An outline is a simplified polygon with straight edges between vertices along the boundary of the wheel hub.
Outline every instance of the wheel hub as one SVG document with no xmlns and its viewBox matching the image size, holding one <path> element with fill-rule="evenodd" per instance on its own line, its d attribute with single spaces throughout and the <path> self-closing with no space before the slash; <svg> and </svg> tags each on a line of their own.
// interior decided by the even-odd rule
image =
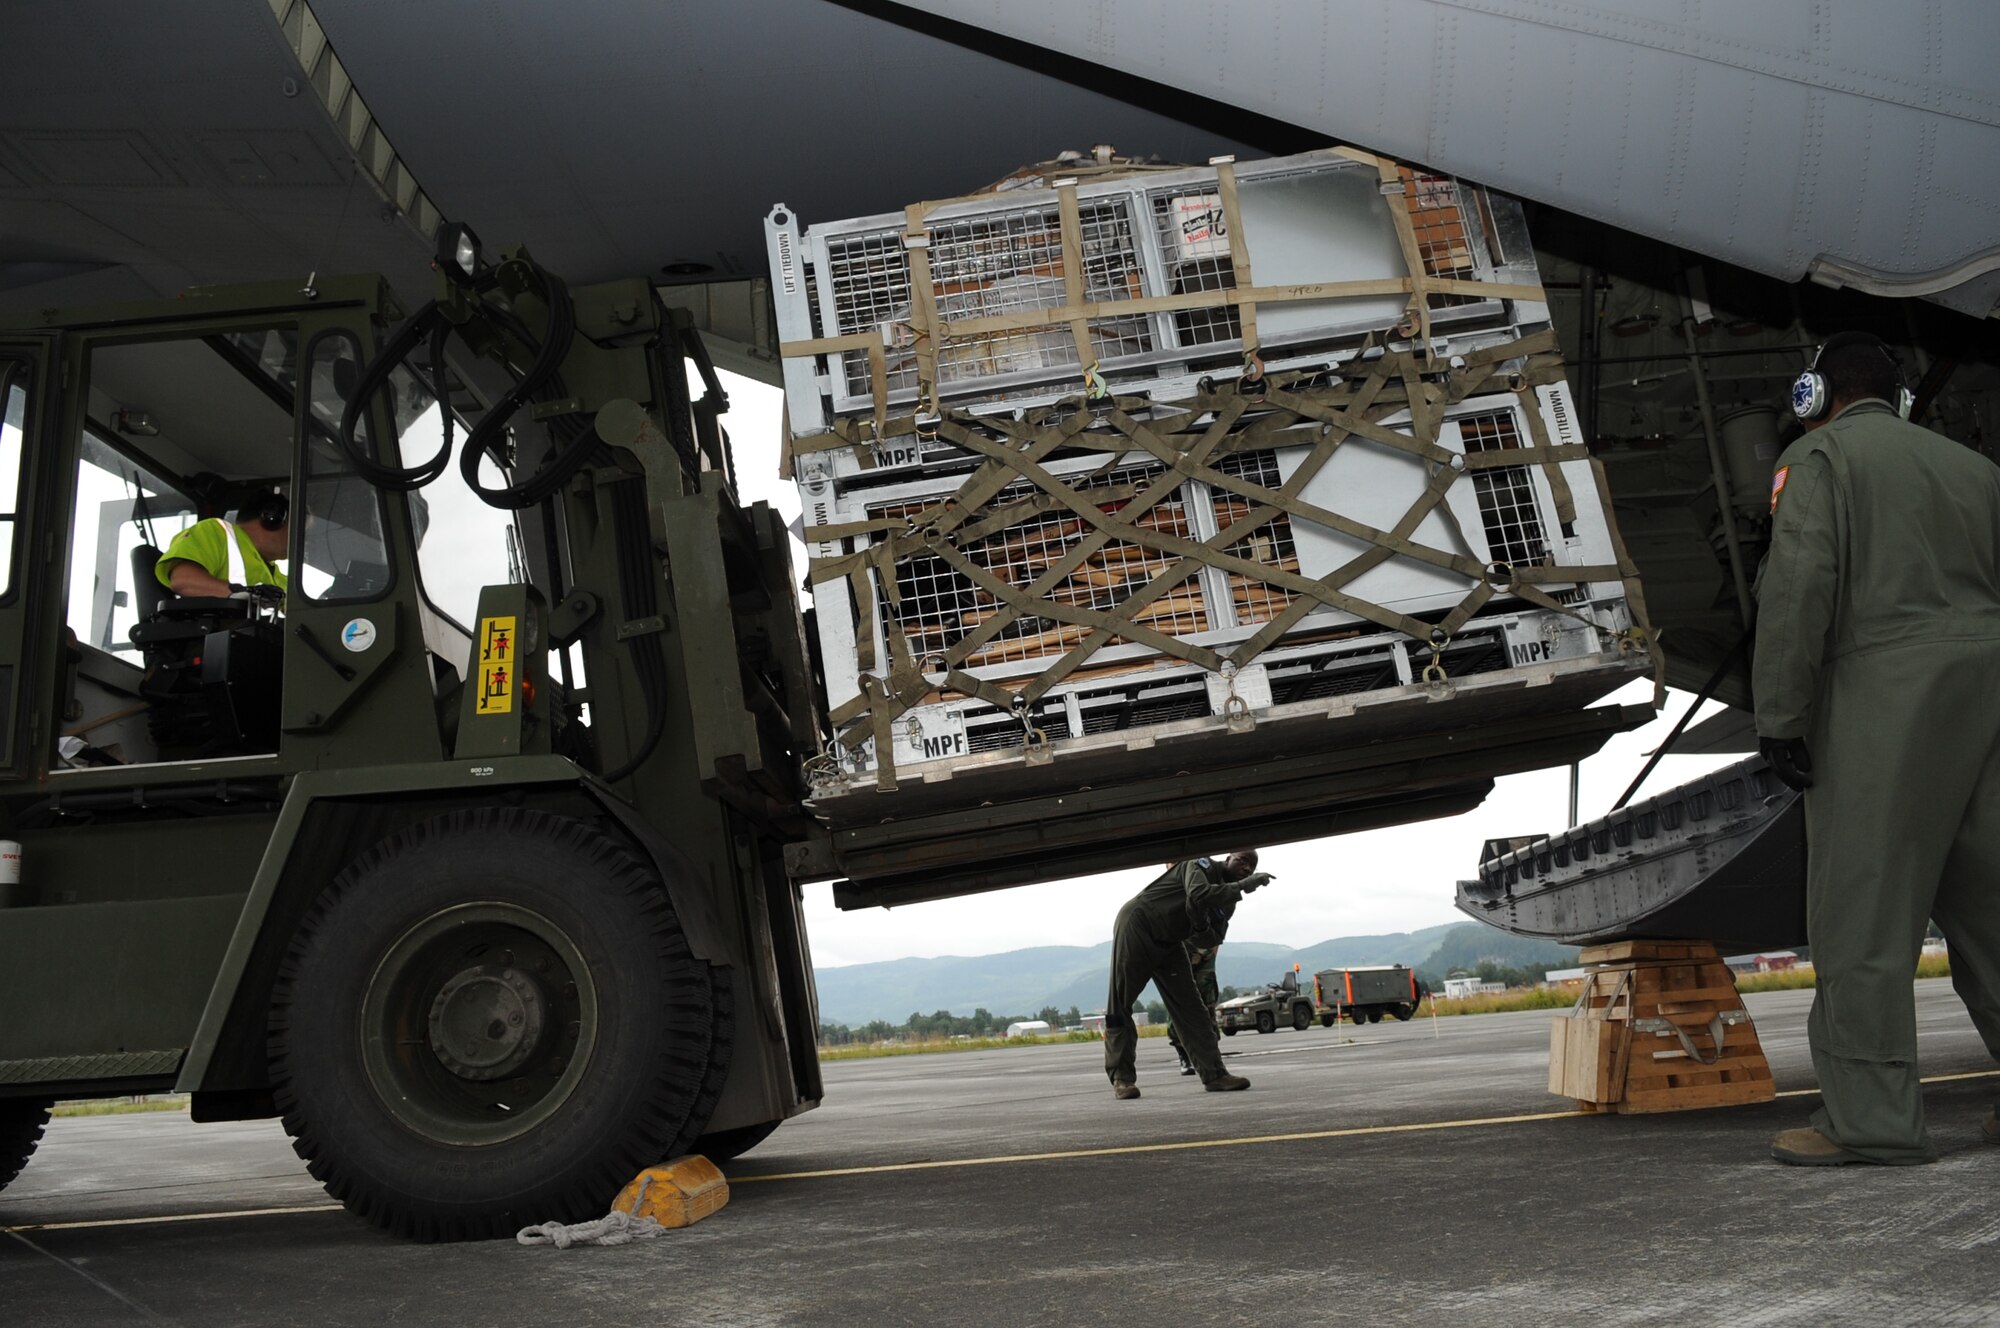
<svg viewBox="0 0 2000 1328">
<path fill-rule="evenodd" d="M 431 1051 L 445 1067 L 464 1079 L 482 1081 L 504 1078 L 531 1058 L 539 1048 L 545 1024 L 546 1002 L 537 984 L 528 975 L 510 967 L 481 966 L 464 969 L 443 984 L 432 1004 L 428 1021 Z"/>
<path fill-rule="evenodd" d="M 598 997 L 588 964 L 574 941 L 551 919 L 518 903 L 474 900 L 440 909 L 414 924 L 383 951 L 361 995 L 362 1063 L 381 1104 L 401 1125 L 424 1138 L 458 1146 L 483 1146 L 522 1136 L 555 1115 L 576 1090 L 592 1061 L 598 1038 Z"/>
</svg>

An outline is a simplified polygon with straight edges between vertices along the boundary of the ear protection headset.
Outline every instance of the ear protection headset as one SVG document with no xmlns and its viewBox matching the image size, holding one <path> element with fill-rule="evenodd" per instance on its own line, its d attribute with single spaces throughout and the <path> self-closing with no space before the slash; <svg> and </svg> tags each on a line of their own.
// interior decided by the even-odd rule
<svg viewBox="0 0 2000 1328">
<path fill-rule="evenodd" d="M 273 490 L 257 495 L 245 504 L 240 514 L 244 518 L 255 518 L 264 529 L 275 531 L 287 525 L 289 513 L 289 500 L 283 492 Z"/>
<path fill-rule="evenodd" d="M 1899 416 L 1907 420 L 1914 399 L 1903 379 L 1901 366 L 1884 342 L 1870 333 L 1858 331 L 1844 331 L 1835 334 L 1819 347 L 1810 366 L 1798 376 L 1793 385 L 1791 399 L 1793 411 L 1801 421 L 1812 422 L 1823 419 L 1831 410 L 1833 395 L 1831 386 L 1818 369 L 1820 362 L 1829 352 L 1850 346 L 1863 345 L 1874 347 L 1890 365 L 1897 384 L 1895 405 Z"/>
</svg>

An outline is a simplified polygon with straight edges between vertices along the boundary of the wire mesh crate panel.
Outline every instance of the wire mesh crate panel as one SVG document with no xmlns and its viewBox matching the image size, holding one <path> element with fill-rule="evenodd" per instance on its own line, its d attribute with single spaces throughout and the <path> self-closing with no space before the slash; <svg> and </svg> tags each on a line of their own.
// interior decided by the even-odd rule
<svg viewBox="0 0 2000 1328">
<path fill-rule="evenodd" d="M 1511 666 L 1505 636 L 1498 628 L 1463 633 L 1452 640 L 1443 653 L 1440 661 L 1449 677 L 1463 677 L 1506 670 Z M 1415 662 L 1426 664 L 1430 662 L 1429 652 L 1419 652 Z"/>
<path fill-rule="evenodd" d="M 1079 691 L 1075 697 L 1085 735 L 1148 727 L 1177 720 L 1204 717 L 1214 713 L 1207 685 L 1199 678 L 1186 678 L 1163 684 L 1135 680 Z"/>
<path fill-rule="evenodd" d="M 1166 294 L 1185 295 L 1236 288 L 1236 276 L 1228 244 L 1219 194 L 1208 193 L 1194 194 L 1162 191 L 1151 196 L 1152 219 L 1162 253 L 1166 255 Z M 1172 320 L 1178 344 L 1187 347 L 1242 340 L 1241 317 L 1233 305 L 1173 311 Z"/>
<path fill-rule="evenodd" d="M 939 319 L 949 323 L 1064 307 L 1068 297 L 1059 210 L 1047 207 L 986 214 L 932 227 L 928 252 Z M 1075 340 L 1066 326 L 941 338 L 938 356 L 939 387 L 944 389 L 1008 375 L 1080 368 Z M 1144 295 L 1142 266 L 1125 202 L 1118 200 L 1079 208 L 1081 277 L 1085 298 L 1101 305 Z M 1141 316 L 1093 318 L 1087 324 L 1094 359 L 1104 361 L 1144 354 L 1154 349 L 1151 319 Z"/>
<path fill-rule="evenodd" d="M 1015 715 L 990 706 L 967 707 L 959 713 L 965 729 L 967 751 L 973 754 L 1019 748 L 1025 746 L 1025 733 L 1022 723 Z M 1048 741 L 1061 740 L 1072 736 L 1067 701 L 1060 697 L 1047 697 L 1030 708 L 1030 721 Z"/>
<path fill-rule="evenodd" d="M 1519 567 L 1542 565 L 1552 561 L 1529 467 L 1525 465 L 1482 470 L 1472 476 L 1478 504 L 1492 559 Z M 1505 410 L 1460 417 L 1456 422 L 1464 449 L 1468 454 L 1522 448 L 1522 441 L 1513 413 Z"/>
<path fill-rule="evenodd" d="M 1225 553 L 1295 574 L 1301 569 L 1290 515 L 1280 512 L 1225 549 Z M 1227 578 L 1237 624 L 1246 625 L 1268 621 L 1289 606 L 1296 597 L 1292 592 L 1242 573 L 1230 572 Z M 1270 449 L 1231 453 L 1214 464 L 1217 471 L 1275 491 L 1282 485 L 1278 459 Z M 1211 502 L 1219 532 L 1248 519 L 1255 506 L 1251 498 L 1221 489 L 1213 491 Z"/>
<path fill-rule="evenodd" d="M 831 325 L 821 324 L 829 333 L 845 335 L 875 331 L 886 325 L 903 329 L 887 360 L 887 389 L 892 392 L 912 390 L 917 386 L 916 357 L 907 350 L 911 303 L 910 265 L 901 235 L 891 232 L 873 232 L 835 238 L 828 242 L 825 279 L 831 298 Z M 872 390 L 867 355 L 852 353 L 839 355 L 846 395 L 867 396 Z M 822 298 L 820 311 L 823 319 L 826 312 Z"/>
<path fill-rule="evenodd" d="M 1433 278 L 1476 279 L 1478 271 L 1458 183 L 1452 178 L 1420 173 L 1404 167 L 1402 175 L 1408 198 L 1408 212 L 1425 272 Z M 1432 308 L 1445 308 L 1479 302 L 1477 295 L 1432 293 L 1428 299 Z"/>
<path fill-rule="evenodd" d="M 1400 643 L 1376 643 L 1360 648 L 1332 651 L 1327 654 L 1274 659 L 1266 666 L 1274 705 L 1285 705 L 1398 686 L 1404 681 L 1399 662 L 1403 648 Z"/>
<path fill-rule="evenodd" d="M 895 568 L 900 605 L 880 604 L 883 631 L 903 631 L 915 658 L 944 654 L 985 623 L 1006 613 L 1008 607 L 943 557 L 925 553 L 899 561 Z M 1075 513 L 1039 511 L 960 548 L 964 557 L 1009 586 L 1027 588 L 1092 532 L 1090 524 Z M 1099 611 L 1111 611 L 1178 559 L 1131 542 L 1113 540 L 1039 596 L 1048 603 Z M 1063 653 L 1090 633 L 1088 628 L 1025 612 L 995 631 L 991 639 L 965 661 L 972 668 Z M 1144 608 L 1134 620 L 1161 632 L 1186 636 L 1208 630 L 1211 620 L 1197 582 L 1190 580 Z M 1119 511 L 1164 468 L 1145 463 L 1091 474 L 1072 481 L 1074 490 L 1106 492 L 1105 511 Z M 1149 507 L 1136 524 L 1185 539 L 1193 526 L 1180 488 Z M 915 516 L 933 505 L 929 500 L 879 504 L 868 509 L 871 519 L 899 520 Z M 1017 483 L 1002 490 L 989 505 L 1000 510 L 1034 492 L 1032 485 Z"/>
</svg>

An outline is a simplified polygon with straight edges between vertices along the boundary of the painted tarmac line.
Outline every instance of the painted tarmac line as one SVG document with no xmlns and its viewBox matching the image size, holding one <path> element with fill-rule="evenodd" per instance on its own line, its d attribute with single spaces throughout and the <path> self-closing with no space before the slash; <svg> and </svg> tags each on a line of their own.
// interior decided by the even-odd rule
<svg viewBox="0 0 2000 1328">
<path fill-rule="evenodd" d="M 956 1159 L 944 1159 L 736 1177 L 729 1179 L 731 1185 L 886 1174 L 967 1167 L 1200 1150 L 1252 1145 L 1444 1131 L 1579 1118 L 1601 1114 L 1572 1110 L 1328 1130 Z M 0 1234 L 81 1230 L 341 1211 L 340 1204 L 316 1204 L 122 1218 L 27 1224 L 0 1228 Z M 1932 1085 L 2000 1077 L 2000 1069 L 1926 1077 L 1919 1082 Z M 1818 1087 L 1778 1092 L 1779 1099 L 1818 1095 Z"/>
<path fill-rule="evenodd" d="M 336 1203 L 305 1205 L 291 1205 L 243 1210 L 229 1210 L 105 1219 L 23 1224 L 0 1228 L 0 1234 L 17 1235 L 23 1233 L 113 1228 L 130 1226 L 209 1221 L 301 1213 L 342 1212 L 343 1205 Z"/>
</svg>

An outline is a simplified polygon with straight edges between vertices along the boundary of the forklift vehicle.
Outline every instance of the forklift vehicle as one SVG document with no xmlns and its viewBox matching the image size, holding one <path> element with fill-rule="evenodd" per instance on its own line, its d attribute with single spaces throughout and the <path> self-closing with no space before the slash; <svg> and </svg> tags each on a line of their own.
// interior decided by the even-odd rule
<svg viewBox="0 0 2000 1328">
<path fill-rule="evenodd" d="M 900 811 L 892 793 L 868 821 L 829 826 L 813 815 L 802 768 L 826 743 L 825 705 L 805 643 L 784 523 L 767 505 L 738 503 L 721 386 L 690 323 L 641 279 L 571 290 L 518 249 L 491 263 L 467 228 L 439 230 L 439 297 L 406 320 L 377 276 L 199 289 L 170 302 L 41 315 L 0 333 L 0 839 L 18 843 L 19 876 L 0 891 L 0 1186 L 20 1171 L 57 1100 L 185 1091 L 198 1122 L 279 1116 L 314 1177 L 367 1221 L 421 1239 L 481 1238 L 595 1215 L 636 1171 L 684 1151 L 731 1158 L 821 1099 L 815 998 L 800 882 L 831 878 L 842 907 L 906 902 L 1455 812 L 1478 804 L 1495 774 L 1575 760 L 1651 712 L 1617 704 L 1534 722 L 1497 716 L 1441 740 L 1380 737 L 1359 748 L 1267 756 L 1221 777 L 1158 769 L 1118 787 L 1040 786 L 1007 800 Z M 185 601 L 164 593 L 155 567 L 178 533 L 202 519 L 254 520 L 273 491 L 289 499 L 290 582 L 285 594 Z"/>
</svg>

